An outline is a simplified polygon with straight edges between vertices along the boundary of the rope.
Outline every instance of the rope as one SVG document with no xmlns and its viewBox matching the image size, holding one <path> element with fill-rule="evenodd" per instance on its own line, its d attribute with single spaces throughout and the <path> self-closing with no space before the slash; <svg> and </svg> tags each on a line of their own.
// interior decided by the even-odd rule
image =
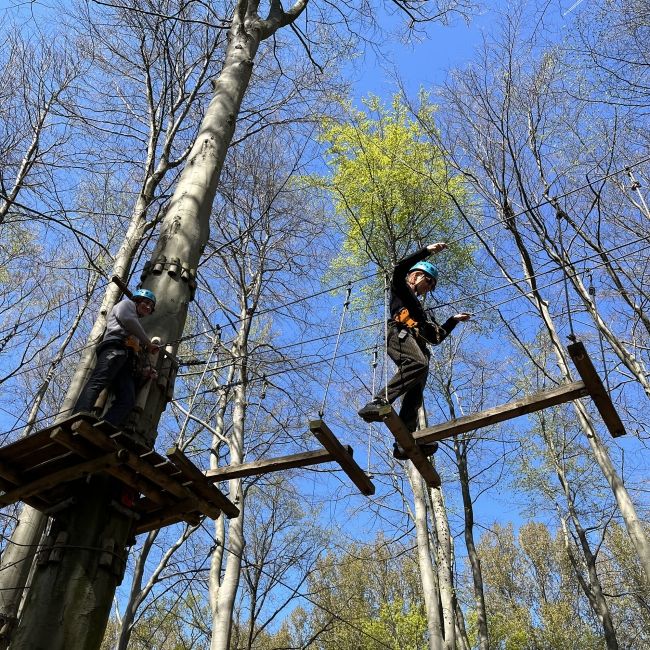
<svg viewBox="0 0 650 650">
<path fill-rule="evenodd" d="M 552 199 L 547 198 L 534 205 L 515 213 L 508 218 L 515 218 L 537 209 L 571 195 L 582 190 L 591 188 L 593 184 L 607 180 L 631 169 L 650 161 L 650 155 L 624 168 L 619 169 L 592 180 L 588 183 L 581 185 L 556 196 Z M 349 284 L 362 282 L 378 275 L 380 271 L 355 278 L 345 283 L 323 289 L 316 293 L 296 299 L 273 308 L 262 310 L 256 313 L 256 316 L 274 312 L 284 308 L 323 294 L 329 293 Z M 485 227 L 458 237 L 447 242 L 450 246 L 487 231 L 506 222 L 507 218 L 503 218 L 495 221 Z M 177 341 L 170 341 L 169 344 L 188 340 L 209 333 L 212 329 L 207 329 L 197 333 L 180 337 Z M 405 167 L 416 173 L 423 174 L 419 170 L 413 169 L 402 161 Z M 228 322 L 233 328 L 241 319 Z"/>
<path fill-rule="evenodd" d="M 567 313 L 570 331 L 568 337 L 573 343 L 577 340 L 574 329 L 569 294 L 567 273 L 563 271 L 564 289 L 565 297 L 567 309 Z M 558 227 L 558 231 L 561 254 L 564 266 L 568 265 L 568 260 L 563 242 L 561 218 L 563 218 L 563 213 L 557 204 L 556 199 L 551 199 L 556 209 L 556 215 Z"/>
<path fill-rule="evenodd" d="M 609 383 L 608 368 L 605 359 L 605 354 L 603 337 L 602 332 L 600 327 L 596 327 L 599 338 L 599 344 L 605 379 L 605 383 L 607 388 L 607 392 L 611 395 L 611 388 Z M 595 312 L 597 312 L 596 295 L 596 290 L 593 284 L 593 273 L 589 270 L 589 279 L 590 283 L 588 289 L 589 294 L 591 298 Z"/>
<path fill-rule="evenodd" d="M 388 403 L 388 330 L 389 308 L 389 293 L 388 276 L 384 274 L 384 365 L 384 387 L 385 399 Z"/>
<path fill-rule="evenodd" d="M 319 411 L 319 417 L 323 418 L 325 410 L 326 402 L 336 359 L 342 330 L 346 313 L 350 303 L 350 298 L 352 287 L 352 283 L 348 282 L 346 297 L 344 302 L 338 331 L 332 360 L 323 398 L 323 402 Z"/>
<path fill-rule="evenodd" d="M 378 360 L 378 347 L 376 344 L 373 351 L 372 370 L 372 395 L 374 399 L 376 388 L 376 379 Z M 367 460 L 367 468 L 366 472 L 370 478 L 372 478 L 370 465 L 371 461 L 371 447 L 373 428 L 372 423 L 368 423 L 368 437 Z"/>
</svg>

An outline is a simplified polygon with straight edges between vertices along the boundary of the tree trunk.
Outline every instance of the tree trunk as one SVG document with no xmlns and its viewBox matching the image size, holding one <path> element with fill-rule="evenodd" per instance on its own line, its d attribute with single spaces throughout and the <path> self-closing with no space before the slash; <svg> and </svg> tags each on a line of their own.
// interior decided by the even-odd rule
<svg viewBox="0 0 650 650">
<path fill-rule="evenodd" d="M 566 522 L 564 517 L 560 515 L 561 523 L 564 534 L 565 547 L 577 579 L 594 613 L 602 625 L 608 650 L 618 650 L 618 644 L 610 610 L 598 575 L 596 563 L 596 555 L 591 549 L 587 533 L 582 525 L 574 499 L 574 491 L 570 487 L 565 470 L 566 455 L 564 451 L 559 450 L 554 438 L 548 431 L 546 426 L 542 426 L 542 433 L 566 501 L 567 507 L 578 542 L 576 544 L 582 554 L 582 563 L 578 562 L 575 556 L 573 547 L 570 543 Z M 587 568 L 587 580 L 583 575 L 580 564 Z"/>
<path fill-rule="evenodd" d="M 650 545 L 631 498 L 621 478 L 616 471 L 606 448 L 601 441 L 583 404 L 577 399 L 573 404 L 594 456 L 611 488 L 631 539 L 635 547 L 648 580 L 650 580 Z M 548 309 L 548 303 L 541 297 L 534 278 L 536 270 L 527 252 L 526 247 L 518 233 L 514 219 L 509 219 L 509 229 L 515 238 L 532 295 L 532 301 L 537 309 L 549 336 L 562 375 L 568 382 L 572 379 L 565 350 Z"/>
<path fill-rule="evenodd" d="M 589 545 L 585 532 L 578 523 L 577 530 L 589 578 L 587 582 L 583 575 L 570 543 L 566 522 L 561 517 L 565 547 L 576 576 L 593 610 L 603 627 L 607 650 L 618 650 L 619 647 L 610 611 L 604 596 L 597 573 L 595 559 Z M 573 526 L 577 524 L 576 519 Z"/>
<path fill-rule="evenodd" d="M 425 486 L 421 476 L 412 463 L 407 462 L 406 467 L 409 480 L 413 491 L 415 510 L 415 520 L 418 560 L 423 595 L 429 635 L 429 650 L 441 650 L 445 649 L 441 614 L 440 591 L 436 574 L 434 570 L 430 549 Z"/>
<path fill-rule="evenodd" d="M 2 578 L 2 587 L 0 591 L 0 620 L 2 624 L 0 631 L 0 650 L 7 649 L 17 617 L 20 604 L 31 568 L 36 548 L 40 541 L 48 518 L 42 513 L 24 504 L 18 522 L 7 547 L 2 555 L 0 566 L 0 574 Z M 50 363 L 50 367 L 43 382 L 36 393 L 22 436 L 29 436 L 33 431 L 40 407 L 56 370 L 86 311 L 89 302 L 87 299 L 78 313 L 57 353 Z M 99 278 L 95 276 L 88 289 L 87 295 L 91 296 Z"/>
<path fill-rule="evenodd" d="M 437 545 L 437 557 L 438 579 L 443 624 L 444 646 L 446 650 L 456 650 L 456 635 L 455 594 L 453 582 L 453 567 L 452 544 L 446 510 L 441 488 L 434 488 L 429 491 L 432 505 L 432 518 L 436 529 Z"/>
<path fill-rule="evenodd" d="M 225 574 L 220 583 L 213 612 L 212 633 L 210 650 L 228 650 L 230 646 L 233 610 L 241 573 L 242 559 L 245 542 L 243 533 L 244 515 L 244 502 L 240 479 L 234 479 L 229 482 L 230 486 L 229 496 L 231 500 L 236 501 L 240 510 L 240 515 L 229 522 Z M 242 464 L 244 451 L 244 427 L 246 411 L 247 369 L 247 346 L 251 323 L 251 312 L 244 307 L 241 316 L 241 325 L 238 339 L 233 347 L 233 353 L 240 381 L 236 386 L 233 413 L 233 430 L 230 442 L 230 465 Z"/>
<path fill-rule="evenodd" d="M 111 486 L 100 476 L 93 480 L 95 489 L 80 491 L 78 504 L 56 522 L 53 530 L 64 545 L 63 552 L 55 555 L 61 561 L 41 563 L 38 567 L 12 647 L 34 650 L 94 650 L 100 646 L 116 587 L 121 579 L 126 559 L 125 547 L 132 527 L 131 519 L 111 508 Z M 159 336 L 175 353 L 184 327 L 188 306 L 193 294 L 196 269 L 209 235 L 209 219 L 218 181 L 244 93 L 250 80 L 253 59 L 259 44 L 259 29 L 245 30 L 242 17 L 235 13 L 223 70 L 215 85 L 216 89 L 164 220 L 153 260 L 179 260 L 179 272 L 146 273 L 142 283 L 159 297 L 155 313 L 143 323 L 150 336 Z M 160 390 L 150 389 L 144 411 L 136 424 L 136 431 L 151 445 L 155 439 L 158 422 L 167 402 L 170 378 L 162 376 L 157 384 Z M 72 382 L 64 408 L 71 408 L 91 365 L 87 354 Z M 133 256 L 126 254 L 133 244 L 140 241 L 142 224 L 132 224 L 121 251 L 130 265 Z M 102 307 L 102 314 L 92 331 L 96 341 L 100 337 L 108 303 L 116 300 L 118 289 L 110 287 Z M 114 555 L 109 567 L 100 563 L 104 547 L 110 547 Z"/>
<path fill-rule="evenodd" d="M 455 438 L 454 447 L 456 455 L 464 509 L 464 534 L 472 575 L 477 617 L 478 647 L 482 650 L 489 650 L 489 642 L 487 620 L 487 612 L 485 602 L 483 581 L 480 560 L 475 545 L 473 533 L 474 520 L 473 513 L 473 506 L 469 486 L 469 474 L 467 464 L 467 448 L 465 443 Z"/>
</svg>

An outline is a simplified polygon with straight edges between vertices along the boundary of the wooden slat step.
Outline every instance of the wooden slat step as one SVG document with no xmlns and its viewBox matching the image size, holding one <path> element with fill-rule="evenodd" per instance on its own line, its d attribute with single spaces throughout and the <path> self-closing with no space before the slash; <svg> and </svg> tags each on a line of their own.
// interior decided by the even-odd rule
<svg viewBox="0 0 650 650">
<path fill-rule="evenodd" d="M 419 444 L 442 440 L 455 435 L 471 431 L 505 421 L 589 395 L 588 391 L 583 381 L 577 381 L 550 390 L 539 392 L 522 399 L 518 400 L 477 413 L 459 418 L 440 424 L 422 429 L 414 433 L 414 439 Z"/>
<path fill-rule="evenodd" d="M 205 499 L 215 504 L 229 518 L 239 517 L 239 509 L 219 490 L 206 477 L 185 455 L 179 447 L 175 446 L 167 451 L 167 456 L 191 483 L 192 490 L 200 495 Z"/>
<path fill-rule="evenodd" d="M 239 465 L 229 466 L 207 471 L 204 475 L 211 481 L 216 482 L 239 478 L 261 475 L 274 472 L 310 466 L 335 460 L 331 453 L 325 449 L 311 451 L 269 459 L 253 461 Z M 348 452 L 351 453 L 351 448 L 347 447 Z"/>
<path fill-rule="evenodd" d="M 383 420 L 395 438 L 397 442 L 404 451 L 423 478 L 429 487 L 440 487 L 441 483 L 440 476 L 418 445 L 414 436 L 399 417 L 391 406 L 390 412 L 384 416 Z"/>
<path fill-rule="evenodd" d="M 309 428 L 323 446 L 339 464 L 352 481 L 364 495 L 369 496 L 375 494 L 375 486 L 363 470 L 352 457 L 351 449 L 344 447 L 334 435 L 323 420 L 318 419 L 310 421 Z"/>
<path fill-rule="evenodd" d="M 618 437 L 626 434 L 625 428 L 615 408 L 610 396 L 606 390 L 582 342 L 578 341 L 569 345 L 567 349 L 593 401 L 612 437 Z"/>
</svg>

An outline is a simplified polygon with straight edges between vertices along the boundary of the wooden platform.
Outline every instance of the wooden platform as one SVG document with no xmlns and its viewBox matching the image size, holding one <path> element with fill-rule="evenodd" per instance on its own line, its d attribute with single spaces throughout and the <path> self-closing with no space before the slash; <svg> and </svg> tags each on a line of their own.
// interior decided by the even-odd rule
<svg viewBox="0 0 650 650">
<path fill-rule="evenodd" d="M 312 432 L 323 446 L 323 449 L 310 451 L 274 458 L 255 461 L 248 463 L 210 470 L 205 473 L 207 478 L 215 482 L 237 478 L 256 476 L 281 471 L 331 462 L 337 462 L 364 495 L 369 496 L 375 493 L 375 487 L 371 480 L 353 458 L 353 449 L 349 446 L 341 444 L 331 431 L 324 421 L 319 419 L 310 421 L 309 425 Z"/>
<path fill-rule="evenodd" d="M 237 517 L 240 511 L 177 448 L 171 449 L 165 457 L 139 444 L 124 433 L 105 428 L 90 415 L 77 415 L 0 449 L 0 506 L 5 506 L 20 500 L 48 514 L 55 512 L 74 499 L 79 487 L 79 480 L 98 473 L 108 474 L 140 495 L 129 508 L 133 511 L 136 535 L 180 521 L 196 524 L 202 515 L 216 519 L 222 512 L 229 517 Z"/>
</svg>

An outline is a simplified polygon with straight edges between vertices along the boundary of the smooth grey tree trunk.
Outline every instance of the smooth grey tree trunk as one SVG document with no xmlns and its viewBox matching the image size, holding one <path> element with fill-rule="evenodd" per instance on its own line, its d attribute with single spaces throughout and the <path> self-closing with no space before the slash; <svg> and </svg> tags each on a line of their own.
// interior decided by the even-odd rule
<svg viewBox="0 0 650 650">
<path fill-rule="evenodd" d="M 2 578 L 2 589 L 0 589 L 0 650 L 5 650 L 8 646 L 17 618 L 24 591 L 32 566 L 32 562 L 47 522 L 47 516 L 25 504 L 21 509 L 17 525 L 2 555 L 0 566 L 0 574 Z M 40 407 L 58 367 L 89 305 L 87 299 L 72 324 L 57 353 L 52 360 L 44 380 L 36 393 L 22 436 L 29 436 L 33 431 Z M 99 278 L 95 276 L 88 289 L 87 296 L 92 295 Z"/>
<path fill-rule="evenodd" d="M 570 541 L 565 518 L 560 517 L 564 535 L 565 547 L 577 579 L 594 613 L 602 625 L 606 643 L 608 650 L 618 650 L 618 643 L 611 613 L 597 570 L 596 555 L 592 550 L 587 533 L 581 522 L 574 498 L 574 492 L 569 485 L 564 466 L 564 455 L 558 450 L 552 437 L 544 433 L 544 438 L 552 457 L 552 461 L 565 497 L 569 514 L 577 540 L 576 545 L 582 555 L 582 562 L 578 561 Z M 582 567 L 586 568 L 587 578 L 583 575 Z"/>
<path fill-rule="evenodd" d="M 410 461 L 406 467 L 407 473 L 414 497 L 414 522 L 416 529 L 417 556 L 429 636 L 429 650 L 444 650 L 443 625 L 441 614 L 440 592 L 438 582 L 438 578 L 434 569 L 430 548 L 427 511 L 427 501 L 424 483 L 422 477 Z"/>
<path fill-rule="evenodd" d="M 474 539 L 473 529 L 474 523 L 473 505 L 470 491 L 466 444 L 454 438 L 454 444 L 459 472 L 459 478 L 463 502 L 464 516 L 464 537 L 471 569 L 477 617 L 478 646 L 480 650 L 489 650 L 489 642 L 487 620 L 487 613 L 484 592 L 484 587 L 480 562 Z"/>
<path fill-rule="evenodd" d="M 148 272 L 143 275 L 143 287 L 154 291 L 158 298 L 156 312 L 142 323 L 150 335 L 159 337 L 173 354 L 177 350 L 195 287 L 196 270 L 209 236 L 209 220 L 218 182 L 243 98 L 251 77 L 253 61 L 261 40 L 296 18 L 307 4 L 304 0 L 285 13 L 273 2 L 268 20 L 260 20 L 256 13 L 257 4 L 238 3 L 233 16 L 224 66 L 215 84 L 215 95 L 210 103 L 166 214 Z M 14 650 L 96 650 L 100 646 L 116 588 L 121 580 L 126 561 L 126 547 L 132 523 L 125 513 L 110 508 L 112 497 L 110 483 L 100 477 L 94 480 L 93 490 L 84 489 L 79 495 L 79 503 L 55 523 L 53 532 L 64 547 L 60 553 L 42 555 L 45 561 L 38 566 L 15 637 L 10 647 Z M 159 420 L 169 398 L 173 380 L 173 369 L 166 365 L 155 387 L 151 381 L 143 411 L 136 423 L 136 431 L 146 443 L 153 445 Z M 69 392 L 78 391 L 86 376 L 82 363 Z M 137 228 L 140 224 L 133 224 L 129 234 L 139 242 Z M 116 298 L 117 290 L 109 291 L 107 297 Z M 112 560 L 105 565 L 108 547 Z M 157 273 L 154 266 L 158 261 L 163 268 Z"/>
<path fill-rule="evenodd" d="M 229 522 L 228 531 L 228 538 L 224 545 L 226 551 L 224 576 L 219 582 L 217 591 L 211 594 L 213 618 L 210 650 L 229 650 L 232 630 L 232 619 L 236 595 L 240 580 L 244 546 L 244 520 L 245 506 L 240 478 L 229 481 L 229 498 L 237 503 L 240 510 L 239 517 Z M 229 443 L 231 466 L 243 463 L 244 447 L 244 427 L 247 405 L 246 397 L 247 389 L 246 375 L 247 371 L 248 339 L 250 331 L 252 311 L 243 305 L 240 317 L 241 323 L 237 339 L 232 350 L 235 362 L 236 374 L 240 379 L 234 389 L 233 428 Z"/>
<path fill-rule="evenodd" d="M 445 650 L 456 650 L 456 621 L 455 592 L 453 582 L 453 549 L 446 509 L 441 488 L 433 488 L 429 491 L 432 507 L 431 513 L 436 532 L 437 546 L 437 556 L 438 580 L 442 617 Z"/>
</svg>

